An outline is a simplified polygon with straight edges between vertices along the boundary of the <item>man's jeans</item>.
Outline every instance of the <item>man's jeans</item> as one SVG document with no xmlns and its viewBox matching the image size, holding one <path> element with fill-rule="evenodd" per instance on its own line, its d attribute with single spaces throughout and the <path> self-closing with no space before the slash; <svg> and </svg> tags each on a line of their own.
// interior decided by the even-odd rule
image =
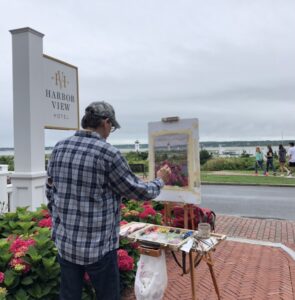
<svg viewBox="0 0 295 300">
<path fill-rule="evenodd" d="M 107 254 L 100 260 L 93 264 L 81 266 L 62 259 L 59 255 L 58 260 L 61 267 L 61 282 L 59 300 L 82 300 L 82 295 L 83 281 L 84 273 L 87 272 L 90 278 L 92 285 L 96 292 L 96 299 L 103 300 L 120 300 L 120 291 L 119 272 L 117 260 L 117 251 L 113 250 Z"/>
</svg>

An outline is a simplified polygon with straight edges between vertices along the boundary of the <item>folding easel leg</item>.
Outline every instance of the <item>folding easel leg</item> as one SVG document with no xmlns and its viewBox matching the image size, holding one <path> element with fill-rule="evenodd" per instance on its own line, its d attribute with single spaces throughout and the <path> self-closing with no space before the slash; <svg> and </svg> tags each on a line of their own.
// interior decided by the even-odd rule
<svg viewBox="0 0 295 300">
<path fill-rule="evenodd" d="M 219 300 L 221 299 L 218 287 L 216 278 L 214 273 L 213 266 L 213 261 L 211 257 L 211 254 L 209 253 L 205 256 L 208 256 L 206 260 L 206 262 L 209 268 L 211 276 L 214 286 L 215 290 Z"/>
<path fill-rule="evenodd" d="M 195 222 L 194 209 L 193 205 L 190 205 L 190 214 L 192 230 L 195 230 L 195 224 L 194 224 Z"/>
<path fill-rule="evenodd" d="M 194 265 L 192 252 L 191 250 L 189 254 L 190 270 L 191 284 L 192 296 L 192 300 L 197 300 L 196 295 L 195 289 L 194 274 Z"/>
<path fill-rule="evenodd" d="M 164 202 L 164 219 L 163 217 L 164 225 L 166 225 L 167 227 L 168 223 L 168 206 L 167 202 Z"/>
<path fill-rule="evenodd" d="M 186 204 L 184 204 L 184 228 L 186 229 L 190 228 L 188 226 L 188 205 Z"/>
</svg>

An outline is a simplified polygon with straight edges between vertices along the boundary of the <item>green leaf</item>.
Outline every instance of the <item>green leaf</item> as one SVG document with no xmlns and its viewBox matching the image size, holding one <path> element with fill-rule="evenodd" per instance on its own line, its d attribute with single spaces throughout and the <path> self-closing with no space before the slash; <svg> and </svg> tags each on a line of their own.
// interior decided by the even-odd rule
<svg viewBox="0 0 295 300">
<path fill-rule="evenodd" d="M 11 230 L 10 226 L 9 226 L 8 222 L 4 221 L 6 222 L 2 222 L 0 225 L 0 228 L 3 228 L 7 230 Z"/>
<path fill-rule="evenodd" d="M 8 250 L 10 246 L 9 243 L 8 243 L 6 238 L 2 239 L 0 239 L 0 249 L 3 250 Z"/>
<path fill-rule="evenodd" d="M 2 252 L 0 256 L 0 261 L 6 264 L 7 263 L 9 262 L 13 254 L 9 253 L 2 254 Z"/>
<path fill-rule="evenodd" d="M 18 300 L 28 300 L 29 298 L 29 296 L 24 289 L 21 288 L 20 290 L 19 288 L 15 294 L 15 299 Z"/>
<path fill-rule="evenodd" d="M 35 225 L 35 222 L 31 222 L 33 221 L 29 222 L 18 222 L 17 224 L 22 228 L 25 233 L 27 233 L 30 228 Z"/>
<path fill-rule="evenodd" d="M 17 228 L 18 224 L 16 221 L 9 221 L 8 223 L 11 229 L 13 230 Z"/>
<path fill-rule="evenodd" d="M 33 217 L 32 213 L 24 214 L 20 214 L 22 213 L 18 214 L 18 215 L 20 221 L 24 221 L 26 222 L 31 221 Z"/>
<path fill-rule="evenodd" d="M 36 245 L 38 249 L 45 247 L 43 246 L 48 246 L 47 243 L 48 245 L 51 241 L 53 243 L 51 239 L 51 231 L 47 228 L 40 228 L 39 231 L 38 235 L 35 236 L 34 239 L 36 241 Z"/>
<path fill-rule="evenodd" d="M 30 295 L 35 298 L 40 299 L 41 299 L 42 295 L 42 291 L 41 286 L 37 283 L 35 283 L 33 287 L 32 287 L 27 290 Z"/>
<path fill-rule="evenodd" d="M 29 206 L 24 206 L 26 207 L 17 207 L 16 211 L 17 215 L 19 214 L 23 214 L 28 212 L 28 210 Z"/>
<path fill-rule="evenodd" d="M 39 262 L 42 258 L 41 254 L 40 256 L 37 250 L 34 246 L 30 246 L 28 252 L 27 250 L 27 255 L 31 258 L 34 263 Z"/>
<path fill-rule="evenodd" d="M 55 278 L 59 277 L 60 273 L 60 265 L 56 262 L 54 266 L 51 267 L 50 272 L 48 275 L 48 279 L 57 279 Z"/>
<path fill-rule="evenodd" d="M 32 277 L 27 275 L 27 276 L 24 277 L 21 282 L 22 285 L 27 285 L 25 286 L 32 284 L 34 281 Z"/>
<path fill-rule="evenodd" d="M 4 214 L 4 218 L 2 219 L 7 220 L 16 220 L 17 218 L 17 213 L 15 212 L 9 212 Z"/>
<path fill-rule="evenodd" d="M 4 273 L 5 277 L 4 281 L 4 285 L 9 288 L 13 288 L 14 286 L 18 284 L 19 280 L 19 275 L 14 272 L 11 270 L 6 270 Z"/>
<path fill-rule="evenodd" d="M 56 257 L 52 257 L 50 258 L 42 258 L 43 265 L 48 269 L 53 266 L 56 260 Z"/>
<path fill-rule="evenodd" d="M 51 291 L 51 287 L 46 285 L 46 284 L 41 285 L 37 283 L 35 283 L 34 286 L 33 286 L 27 290 L 29 294 L 35 298 L 40 299 L 44 299 Z"/>
<path fill-rule="evenodd" d="M 124 238 L 120 240 L 120 245 L 124 246 L 129 244 L 130 242 L 125 238 Z"/>
</svg>

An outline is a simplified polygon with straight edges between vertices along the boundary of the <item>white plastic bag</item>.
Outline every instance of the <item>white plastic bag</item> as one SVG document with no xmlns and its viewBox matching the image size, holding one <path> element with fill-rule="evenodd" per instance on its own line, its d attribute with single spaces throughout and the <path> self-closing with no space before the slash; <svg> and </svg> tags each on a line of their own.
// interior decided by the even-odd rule
<svg viewBox="0 0 295 300">
<path fill-rule="evenodd" d="M 163 250 L 160 257 L 154 257 L 145 255 L 141 255 L 138 263 L 138 267 L 135 280 L 135 295 L 137 300 L 160 300 L 163 298 L 166 287 L 168 282 L 166 265 L 165 253 Z"/>
</svg>

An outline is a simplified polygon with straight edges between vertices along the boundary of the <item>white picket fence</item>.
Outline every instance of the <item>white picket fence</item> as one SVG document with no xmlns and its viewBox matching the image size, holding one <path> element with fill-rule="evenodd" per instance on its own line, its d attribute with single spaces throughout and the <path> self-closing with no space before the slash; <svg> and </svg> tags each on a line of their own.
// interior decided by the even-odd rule
<svg viewBox="0 0 295 300">
<path fill-rule="evenodd" d="M 2 213 L 9 212 L 10 210 L 12 198 L 12 184 L 9 184 L 7 183 L 8 177 L 13 173 L 8 171 L 8 166 L 6 165 L 0 165 L 0 216 Z"/>
</svg>

